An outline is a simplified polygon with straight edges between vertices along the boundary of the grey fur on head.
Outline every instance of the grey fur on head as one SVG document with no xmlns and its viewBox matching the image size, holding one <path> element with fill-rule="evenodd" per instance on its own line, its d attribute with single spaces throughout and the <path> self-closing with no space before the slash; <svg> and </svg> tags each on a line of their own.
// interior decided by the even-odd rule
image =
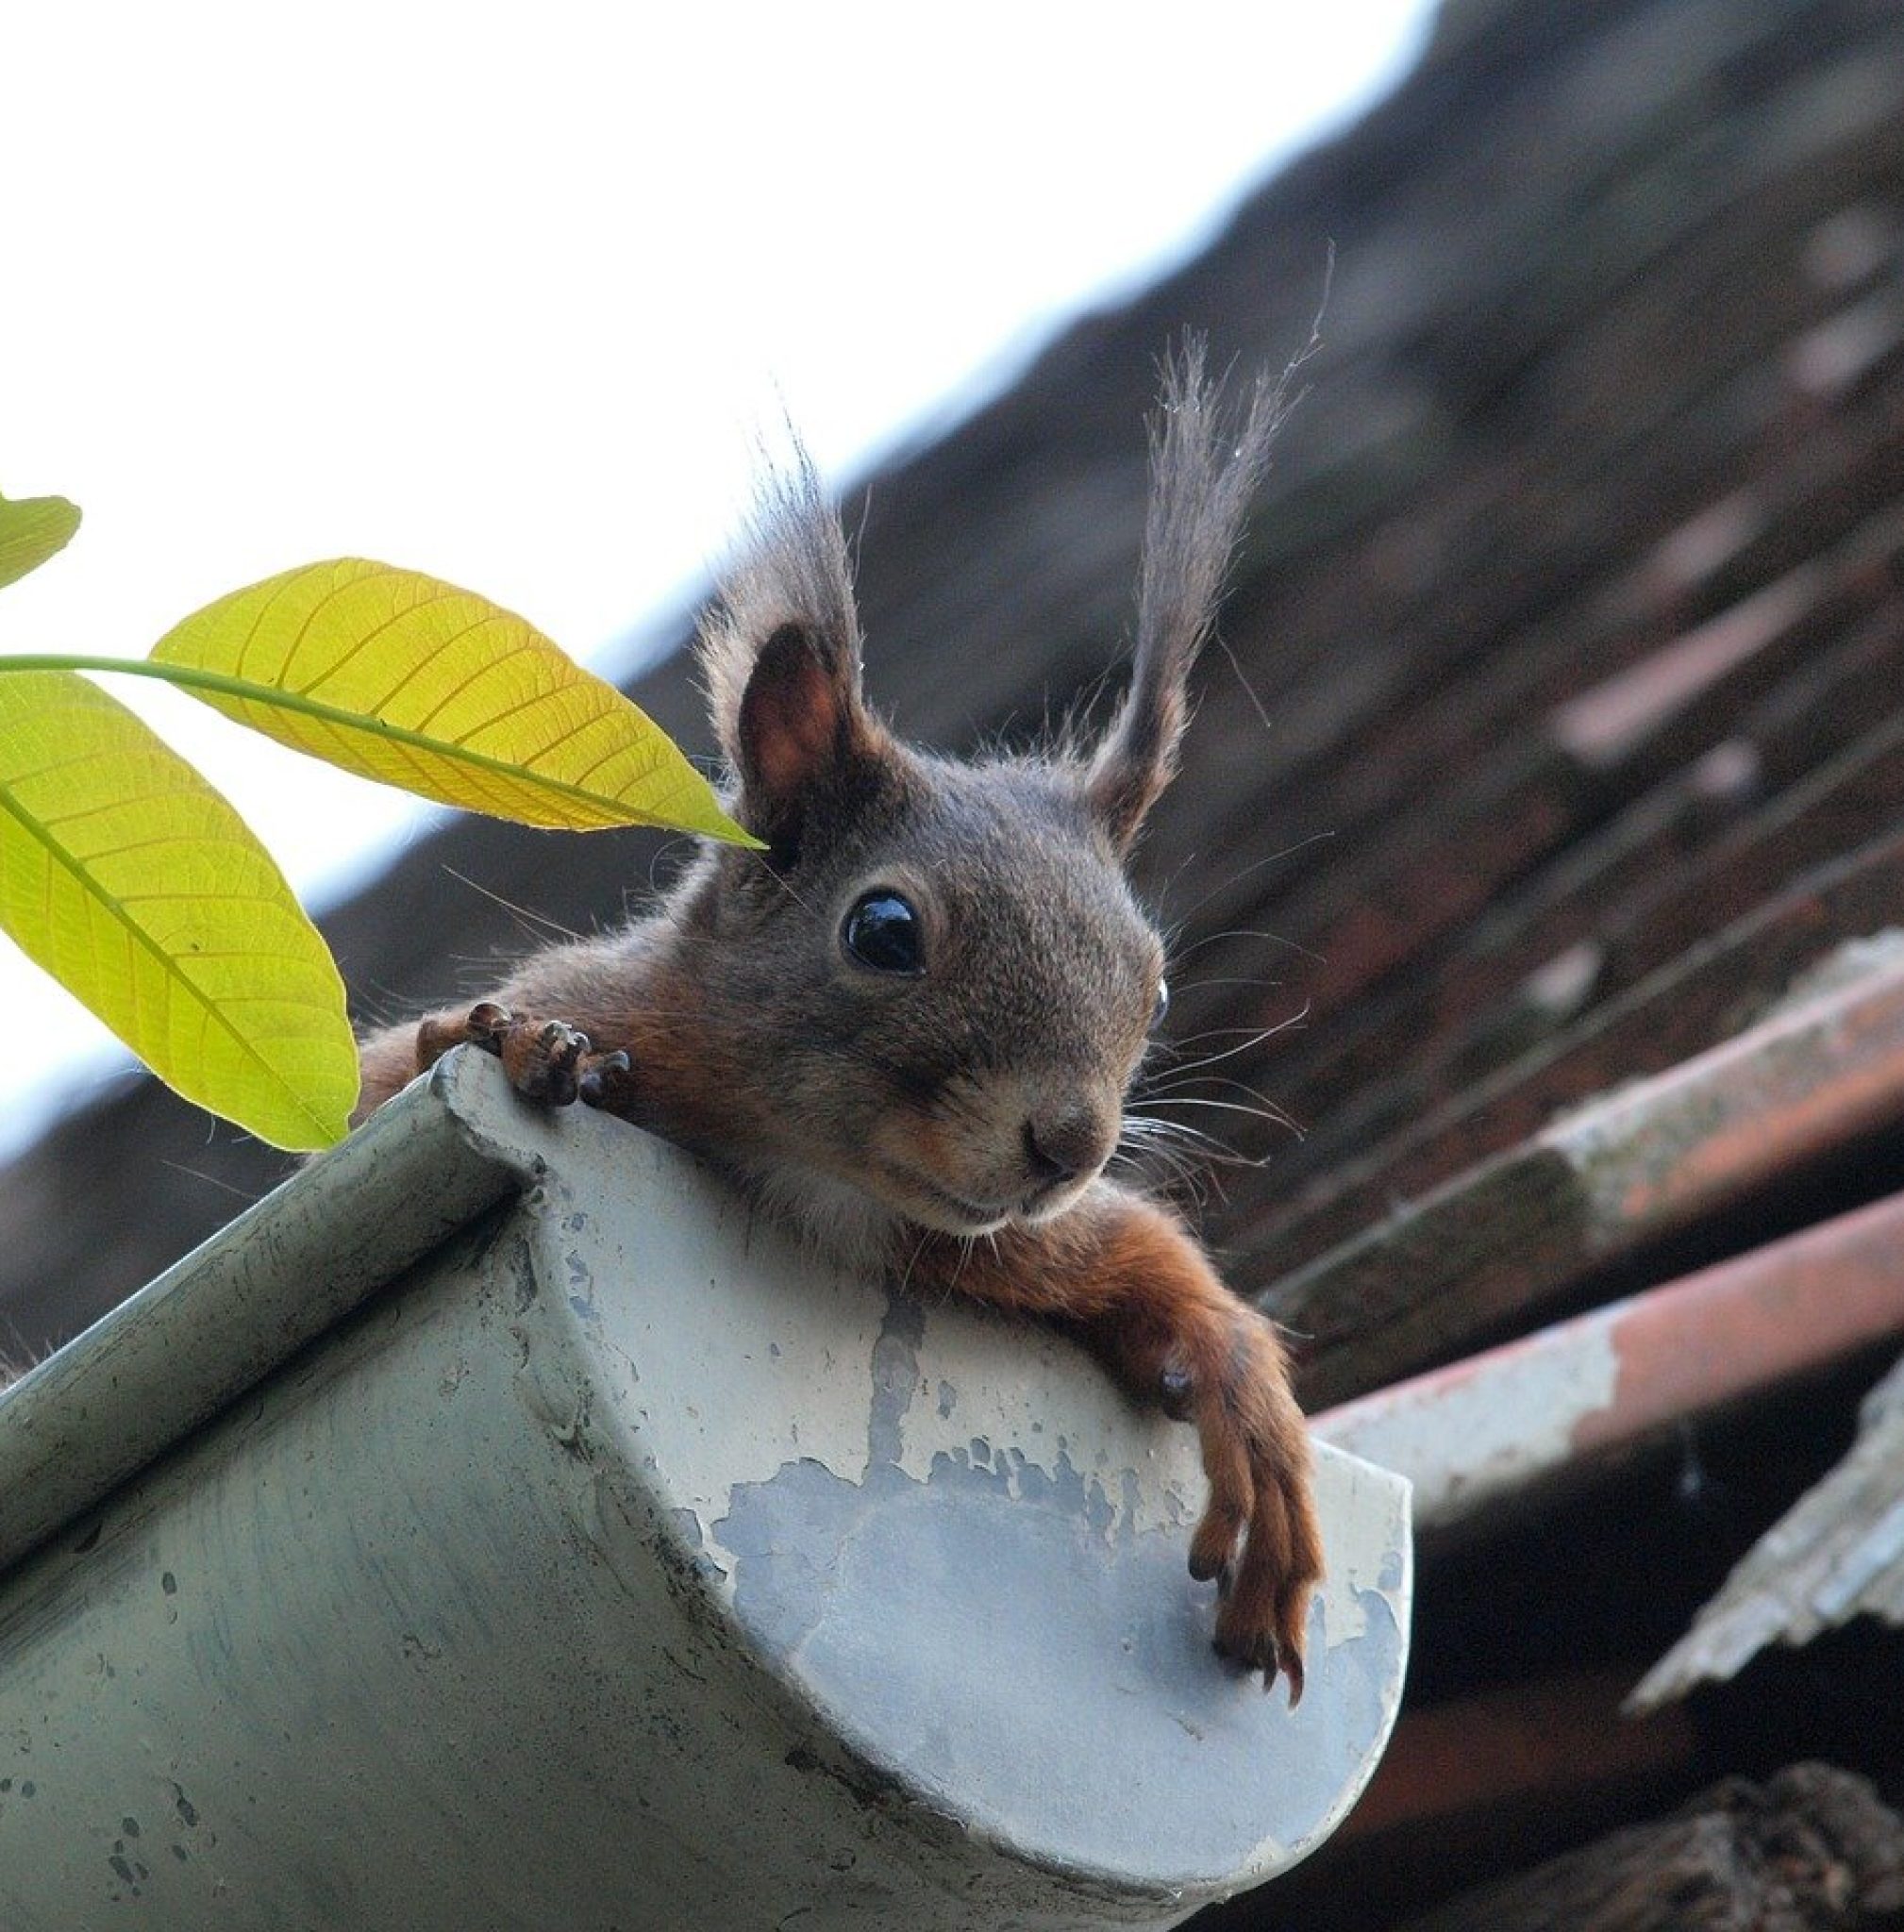
<svg viewBox="0 0 1904 1932">
<path fill-rule="evenodd" d="M 1151 425 L 1151 486 L 1140 577 L 1136 652 L 1131 688 L 1087 774 L 1087 793 L 1119 846 L 1127 845 L 1176 769 L 1178 743 L 1189 716 L 1185 683 L 1193 662 L 1210 633 L 1245 514 L 1263 479 L 1273 439 L 1291 408 L 1290 380 L 1311 350 L 1307 348 L 1276 377 L 1259 375 L 1241 420 L 1222 400 L 1222 383 L 1206 377 L 1204 340 L 1191 335 L 1165 366 L 1161 409 Z"/>
</svg>

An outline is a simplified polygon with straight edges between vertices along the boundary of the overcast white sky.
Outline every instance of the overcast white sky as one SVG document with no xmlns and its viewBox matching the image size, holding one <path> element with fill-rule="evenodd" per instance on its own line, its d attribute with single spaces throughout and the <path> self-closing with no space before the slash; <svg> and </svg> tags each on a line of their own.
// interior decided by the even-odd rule
<svg viewBox="0 0 1904 1932">
<path fill-rule="evenodd" d="M 749 432 L 787 405 L 828 473 L 843 479 L 908 428 L 979 398 L 1078 307 L 1145 279 L 1195 245 L 1275 161 L 1344 121 L 1400 75 L 1427 31 L 1428 0 L 1349 0 L 1325 9 L 1178 0 L 1162 7 L 807 5 L 677 8 L 333 1 L 312 8 L 128 3 L 12 9 L 0 59 L 0 494 L 68 494 L 86 520 L 66 554 L 0 594 L 0 650 L 141 654 L 179 617 L 227 590 L 323 556 L 363 554 L 461 581 L 525 614 L 576 655 L 617 675 L 698 586 L 746 502 Z M 412 803 L 268 746 L 173 694 L 127 679 L 115 686 L 239 804 L 309 901 L 320 907 L 423 821 Z M 109 1079 L 125 1059 L 101 1027 L 0 939 L 8 1057 L 0 1073 L 0 1156 L 39 1127 L 52 1100 Z"/>
</svg>

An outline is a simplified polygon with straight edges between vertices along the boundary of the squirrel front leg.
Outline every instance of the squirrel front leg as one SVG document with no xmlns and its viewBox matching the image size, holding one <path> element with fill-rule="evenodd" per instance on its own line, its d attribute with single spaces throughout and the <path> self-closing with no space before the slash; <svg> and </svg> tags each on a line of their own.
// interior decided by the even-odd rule
<svg viewBox="0 0 1904 1932">
<path fill-rule="evenodd" d="M 911 1266 L 910 1282 L 1058 1320 L 1076 1328 L 1133 1391 L 1196 1426 L 1211 1495 L 1189 1551 L 1193 1576 L 1218 1579 L 1222 1594 L 1213 1641 L 1218 1651 L 1263 1672 L 1267 1685 L 1280 1669 L 1289 1681 L 1292 1705 L 1302 1696 L 1309 1602 L 1322 1573 L 1322 1547 L 1311 1492 L 1311 1454 L 1306 1424 L 1292 1393 L 1287 1352 L 1271 1323 L 1228 1290 L 1187 1228 L 1165 1209 L 1105 1184 L 1054 1222 L 1005 1230 L 987 1242 L 930 1235 Z"/>
</svg>

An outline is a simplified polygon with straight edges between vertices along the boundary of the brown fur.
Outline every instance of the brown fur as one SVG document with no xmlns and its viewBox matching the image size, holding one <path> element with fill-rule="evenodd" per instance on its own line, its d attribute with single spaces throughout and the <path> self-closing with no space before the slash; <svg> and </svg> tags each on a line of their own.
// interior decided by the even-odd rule
<svg viewBox="0 0 1904 1932">
<path fill-rule="evenodd" d="M 1226 1289 L 1193 1237 L 1170 1211 L 1102 1177 L 1158 1002 L 1162 943 L 1130 893 L 1120 862 L 1172 771 L 1188 708 L 1184 690 L 1280 408 L 1280 386 L 1261 386 L 1241 425 L 1228 424 L 1193 349 L 1169 375 L 1140 603 L 1138 653 L 1130 693 L 1095 756 L 957 764 L 900 744 L 866 708 L 844 541 L 809 464 L 769 483 L 747 553 L 704 627 L 703 652 L 716 726 L 738 779 L 732 809 L 769 851 L 707 850 L 656 908 L 615 933 L 539 953 L 480 1007 L 446 1009 L 363 1042 L 365 1113 L 459 1041 L 498 1052 L 518 1090 L 552 1106 L 581 1098 L 676 1140 L 723 1166 L 772 1211 L 843 1261 L 1066 1324 L 1136 1391 L 1195 1423 L 1211 1496 L 1191 1543 L 1192 1573 L 1221 1580 L 1217 1648 L 1301 1691 L 1307 1607 L 1322 1559 L 1309 1488 L 1310 1453 L 1281 1343 L 1270 1324 Z M 904 895 L 923 942 L 921 971 L 872 970 L 842 939 L 849 911 L 868 891 Z"/>
</svg>

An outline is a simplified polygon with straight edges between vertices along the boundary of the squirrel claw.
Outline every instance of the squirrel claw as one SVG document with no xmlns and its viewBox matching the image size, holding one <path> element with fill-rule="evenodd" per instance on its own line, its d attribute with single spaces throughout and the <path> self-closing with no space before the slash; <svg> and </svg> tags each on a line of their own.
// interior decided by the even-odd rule
<svg viewBox="0 0 1904 1932">
<path fill-rule="evenodd" d="M 504 1038 L 514 1022 L 509 1009 L 493 1002 L 482 1002 L 472 1008 L 463 1021 L 462 1032 L 467 1042 L 493 1053 L 500 1055 Z"/>
<path fill-rule="evenodd" d="M 1174 1421 L 1189 1422 L 1194 1415 L 1194 1380 L 1188 1369 L 1178 1362 L 1173 1361 L 1165 1365 L 1159 1377 L 1158 1400 L 1165 1414 Z"/>
<path fill-rule="evenodd" d="M 1279 1674 L 1288 1680 L 1291 1708 L 1300 1702 L 1306 1681 L 1301 1652 L 1285 1648 L 1272 1632 L 1262 1631 L 1248 1639 L 1227 1638 L 1219 1622 L 1218 1634 L 1211 1640 L 1214 1652 L 1244 1672 L 1261 1672 L 1265 1692 L 1272 1688 Z"/>
<path fill-rule="evenodd" d="M 1193 1542 L 1188 1560 L 1189 1574 L 1196 1581 L 1205 1582 L 1225 1576 L 1230 1569 L 1230 1560 L 1228 1554 L 1213 1552 L 1202 1547 L 1200 1541 Z"/>
<path fill-rule="evenodd" d="M 549 1021 L 543 1024 L 538 1036 L 538 1047 L 553 1062 L 571 1068 L 590 1050 L 592 1042 L 587 1035 L 560 1021 Z"/>
<path fill-rule="evenodd" d="M 522 1015 L 496 1002 L 481 1002 L 459 1019 L 425 1021 L 419 1036 L 419 1054 L 426 1066 L 460 1041 L 501 1058 L 510 1087 L 526 1100 L 542 1107 L 560 1108 L 581 1102 L 618 1112 L 632 1096 L 632 1067 L 625 1050 L 593 1055 L 590 1036 L 566 1022 Z"/>
<path fill-rule="evenodd" d="M 579 1079 L 579 1099 L 587 1106 L 615 1111 L 630 1091 L 632 1083 L 632 1063 L 626 1051 L 619 1049 L 593 1058 L 581 1073 Z"/>
<path fill-rule="evenodd" d="M 1287 1575 L 1266 1585 L 1263 1577 L 1236 1577 L 1237 1588 L 1230 1588 L 1228 1574 L 1219 1601 L 1212 1644 L 1217 1653 L 1251 1670 L 1261 1670 L 1267 1690 L 1279 1674 L 1287 1679 L 1291 1708 L 1300 1702 L 1305 1685 L 1305 1642 L 1311 1584 L 1310 1579 L 1294 1580 Z"/>
<path fill-rule="evenodd" d="M 1211 1496 L 1190 1541 L 1189 1567 L 1194 1577 L 1216 1583 L 1215 1649 L 1272 1682 L 1279 1674 L 1289 1681 L 1292 1706 L 1300 1696 L 1311 1599 L 1324 1564 L 1310 1483 L 1306 1430 L 1288 1389 L 1286 1368 L 1273 1328 L 1253 1315 L 1239 1315 L 1193 1354 L 1187 1342 L 1166 1356 L 1156 1380 L 1167 1392 L 1177 1378 L 1191 1390 Z"/>
</svg>

